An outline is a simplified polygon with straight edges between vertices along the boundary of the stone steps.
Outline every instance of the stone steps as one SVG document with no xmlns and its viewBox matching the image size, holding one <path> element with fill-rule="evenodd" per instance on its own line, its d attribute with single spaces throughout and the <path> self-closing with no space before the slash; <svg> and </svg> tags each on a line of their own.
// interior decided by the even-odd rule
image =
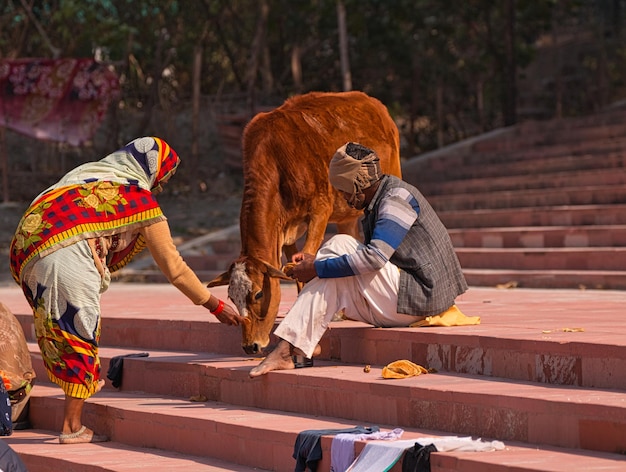
<svg viewBox="0 0 626 472">
<path fill-rule="evenodd" d="M 459 254 L 468 282 L 477 285 L 496 285 L 514 280 L 526 287 L 559 287 L 568 288 L 580 286 L 625 289 L 624 275 L 606 255 L 625 245 L 619 235 L 624 221 L 624 185 L 626 181 L 626 128 L 623 124 L 626 117 L 626 109 L 615 109 L 582 118 L 543 121 L 532 121 L 495 131 L 473 139 L 407 160 L 403 164 L 403 178 L 418 187 L 429 200 L 449 230 Z M 582 253 L 562 250 L 572 246 L 572 238 L 576 241 L 573 247 L 589 247 L 588 256 L 593 261 L 585 268 L 579 258 Z M 528 247 L 554 250 L 554 257 L 542 257 L 522 251 Z M 504 247 L 513 250 L 517 244 L 518 254 L 509 252 L 495 253 L 483 249 L 489 247 Z M 602 230 L 609 234 L 616 233 L 615 239 L 599 237 Z"/>
<path fill-rule="evenodd" d="M 544 189 L 549 191 L 560 188 L 575 187 L 585 188 L 589 186 L 593 187 L 604 186 L 616 186 L 626 184 L 626 174 L 615 167 L 610 167 L 605 169 L 578 170 L 566 172 L 543 172 L 531 180 L 525 175 L 505 175 L 493 177 L 479 177 L 464 179 L 460 183 L 452 179 L 438 182 L 425 180 L 419 183 L 420 190 L 431 200 L 439 195 L 451 196 L 461 194 L 483 193 L 487 189 L 494 192 L 525 190 L 535 190 Z"/>
<path fill-rule="evenodd" d="M 515 228 L 558 226 L 574 227 L 600 225 L 626 225 L 626 204 L 616 204 L 614 205 L 580 205 L 572 206 L 568 205 L 536 208 L 532 207 L 509 209 L 454 210 L 438 212 L 440 218 L 448 229 L 479 228 L 500 228 L 504 227 Z"/>
<path fill-rule="evenodd" d="M 242 408 L 219 402 L 194 403 L 182 398 L 105 391 L 86 402 L 84 415 L 87 421 L 106 429 L 115 441 L 101 444 L 70 446 L 54 444 L 54 434 L 49 430 L 37 430 L 39 452 L 24 456 L 32 472 L 48 471 L 51 461 L 62 461 L 68 471 L 192 470 L 211 471 L 231 470 L 235 471 L 262 470 L 289 472 L 294 471 L 293 446 L 299 431 L 353 428 L 357 423 L 337 419 L 253 408 Z M 571 470 L 574 464 L 584 470 L 610 472 L 623 470 L 623 456 L 617 454 L 507 442 L 505 450 L 485 452 L 444 452 L 431 454 L 431 471 L 436 472 L 459 471 L 464 472 L 485 471 L 487 466 L 490 472 L 508 472 L 514 463 L 517 470 L 556 472 Z M 33 400 L 33 414 L 45 418 L 49 410 L 61 409 L 61 399 L 55 387 L 41 387 Z M 330 471 L 332 434 L 321 437 L 322 457 L 318 464 L 319 471 Z M 402 434 L 402 441 L 417 441 L 421 438 L 450 437 L 427 429 L 413 429 Z M 21 454 L 28 454 L 25 441 L 13 442 L 18 433 L 7 441 Z M 357 441 L 354 452 L 359 455 L 367 441 Z M 43 452 L 47 458 L 40 469 L 36 460 Z M 388 471 L 401 472 L 400 460 Z M 118 467 L 109 465 L 114 457 L 115 462 L 126 462 Z M 41 422 L 51 428 L 58 428 L 57 423 Z M 26 437 L 32 437 L 33 432 L 28 432 Z M 96 463 L 89 468 L 86 463 Z M 47 447 L 40 447 L 45 440 Z"/>
<path fill-rule="evenodd" d="M 460 248 L 456 250 L 463 269 L 481 268 L 486 269 L 538 270 L 548 267 L 554 270 L 574 270 L 583 271 L 588 270 L 621 271 L 624 267 L 624 261 L 626 257 L 626 247 L 562 248 Z"/>
<path fill-rule="evenodd" d="M 9 438 L 12 447 L 20 456 L 30 472 L 129 472 L 147 470 L 154 471 L 193 472 L 263 472 L 261 468 L 244 466 L 236 463 L 230 463 L 205 456 L 198 456 L 177 453 L 163 449 L 133 447 L 119 442 L 70 445 L 59 446 L 57 433 L 46 430 L 32 430 L 19 431 L 19 442 L 14 442 Z"/>
<path fill-rule="evenodd" d="M 125 359 L 121 389 L 109 385 L 85 403 L 85 423 L 111 436 L 111 443 L 89 445 L 84 449 L 53 444 L 62 420 L 62 391 L 47 381 L 33 336 L 32 317 L 18 287 L 0 290 L 0 298 L 17 315 L 29 340 L 38 380 L 32 396 L 31 419 L 38 431 L 16 432 L 6 440 L 32 464 L 31 472 L 49 471 L 45 464 L 63 465 L 62 470 L 114 471 L 131 470 L 178 470 L 169 461 L 198 462 L 198 470 L 294 470 L 293 449 L 298 432 L 312 429 L 334 429 L 374 424 L 385 430 L 403 428 L 402 441 L 428 437 L 468 436 L 505 442 L 506 450 L 488 452 L 444 452 L 431 455 L 433 472 L 520 472 L 586 470 L 618 471 L 626 464 L 622 451 L 626 450 L 626 379 L 620 374 L 626 367 L 622 291 L 498 290 L 475 287 L 459 298 L 458 305 L 469 316 L 482 316 L 480 326 L 378 329 L 352 321 L 334 322 L 321 343 L 323 354 L 312 368 L 273 372 L 259 379 L 249 379 L 248 370 L 261 360 L 242 355 L 239 329 L 223 326 L 169 285 L 113 284 L 103 298 L 102 360 L 105 373 L 111 357 L 137 352 L 149 352 L 149 357 Z M 397 359 L 408 359 L 437 371 L 408 379 L 383 380 L 380 368 Z M 318 471 L 330 470 L 332 435 L 322 437 L 323 458 Z M 293 284 L 284 284 L 280 313 L 284 313 L 297 295 Z M 107 461 L 123 458 L 130 448 L 126 469 Z M 163 455 L 168 459 L 161 469 L 153 464 Z M 216 296 L 226 297 L 226 287 L 216 287 Z M 363 440 L 354 446 L 358 454 L 366 444 Z M 207 401 L 190 401 L 201 394 Z M 399 462 L 390 470 L 401 472 Z M 96 468 L 79 468 L 86 463 Z"/>
<path fill-rule="evenodd" d="M 500 178 L 506 176 L 524 176 L 531 181 L 542 181 L 541 175 L 555 173 L 606 170 L 611 169 L 616 170 L 624 167 L 626 159 L 624 155 L 626 142 L 613 152 L 600 152 L 585 154 L 581 156 L 570 155 L 551 157 L 545 155 L 541 158 L 516 161 L 510 161 L 509 156 L 503 155 L 493 162 L 477 162 L 465 165 L 446 163 L 418 157 L 407 162 L 403 163 L 403 178 L 414 185 L 420 187 L 422 182 L 429 182 L 430 186 L 435 182 L 454 181 L 457 185 L 462 186 L 462 181 L 467 180 L 485 178 Z"/>
<path fill-rule="evenodd" d="M 448 230 L 455 248 L 591 248 L 595 247 L 602 248 L 626 246 L 626 225 L 595 225 L 589 226 L 504 227 L 486 228 L 459 228 Z"/>
<path fill-rule="evenodd" d="M 427 185 L 431 182 L 443 182 L 451 180 L 464 180 L 474 178 L 515 176 L 525 176 L 541 180 L 541 175 L 559 172 L 591 171 L 623 167 L 626 144 L 626 136 L 606 141 L 584 142 L 573 148 L 571 144 L 561 144 L 545 146 L 527 144 L 520 147 L 509 146 L 507 135 L 496 138 L 502 140 L 504 148 L 500 150 L 487 152 L 478 149 L 480 143 L 470 145 L 460 150 L 452 146 L 406 160 L 402 165 L 403 177 L 408 181 Z"/>
<path fill-rule="evenodd" d="M 108 429 L 113 440 L 140 447 L 164 448 L 164 443 L 148 442 L 137 433 L 158 422 L 169 423 L 166 418 L 155 420 L 156 406 L 170 402 L 164 398 L 177 397 L 176 408 L 186 410 L 173 417 L 179 429 L 210 431 L 236 427 L 215 425 L 229 422 L 236 423 L 271 410 L 303 416 L 331 418 L 336 421 L 409 430 L 433 431 L 437 435 L 474 436 L 527 443 L 613 453 L 626 450 L 626 419 L 625 390 L 597 389 L 522 381 L 490 376 L 440 372 L 394 381 L 382 379 L 382 365 L 372 365 L 369 373 L 363 372 L 364 363 L 353 364 L 319 360 L 314 368 L 271 373 L 262 379 L 250 380 L 247 373 L 258 361 L 209 353 L 151 351 L 149 357 L 125 360 L 122 393 L 108 391 L 101 396 L 108 409 L 127 410 L 127 400 L 134 412 L 125 416 L 115 411 L 97 414 L 101 418 L 112 417 L 114 422 L 98 420 L 99 431 Z M 58 430 L 60 415 L 46 415 L 46 411 L 62 412 L 62 405 L 53 406 L 46 401 L 62 401 L 59 389 L 51 386 L 48 390 L 42 385 L 32 406 L 37 428 Z M 192 425 L 201 416 L 215 422 L 205 426 Z M 106 369 L 112 355 L 104 348 L 101 358 Z M 187 399 L 203 394 L 209 402 L 193 403 Z M 201 455 L 202 450 L 183 449 L 172 449 L 182 453 Z M 233 462 L 234 458 L 213 453 L 209 456 Z M 254 461 L 245 465 L 261 465 L 269 470 L 275 466 Z M 212 411 L 207 416 L 195 410 L 201 407 Z M 238 409 L 253 409 L 251 413 L 231 413 Z M 223 418 L 214 418 L 225 410 L 231 412 Z M 135 432 L 128 424 L 136 420 Z M 38 378 L 45 379 L 45 372 L 38 372 Z M 92 401 L 101 404 L 100 395 Z M 285 432 L 284 421 L 278 432 Z M 214 438 L 206 437 L 206 442 L 214 442 Z M 271 433 L 263 432 L 266 440 Z M 236 433 L 238 437 L 250 434 Z M 132 400 L 139 391 L 136 402 Z M 120 420 L 120 430 L 115 429 Z"/>
<path fill-rule="evenodd" d="M 528 288 L 557 289 L 561 288 L 572 289 L 621 290 L 626 290 L 626 271 L 602 271 L 587 270 L 583 272 L 579 270 L 556 270 L 548 269 L 534 270 L 488 269 L 483 268 L 475 269 L 464 269 L 464 274 L 468 284 L 476 286 L 514 288 Z"/>
<path fill-rule="evenodd" d="M 493 190 L 469 193 L 429 197 L 429 202 L 440 212 L 450 210 L 455 211 L 489 209 L 512 209 L 530 207 L 539 208 L 543 207 L 589 205 L 609 205 L 626 203 L 626 187 L 621 184 L 612 186 L 606 185 L 597 186 L 563 187 L 550 189 L 508 190 Z"/>
</svg>

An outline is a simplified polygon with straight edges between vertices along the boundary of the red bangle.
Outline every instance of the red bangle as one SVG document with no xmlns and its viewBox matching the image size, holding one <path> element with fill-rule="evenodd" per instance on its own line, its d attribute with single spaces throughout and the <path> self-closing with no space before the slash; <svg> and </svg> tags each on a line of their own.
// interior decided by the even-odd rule
<svg viewBox="0 0 626 472">
<path fill-rule="evenodd" d="M 224 306 L 224 302 L 221 300 L 219 300 L 217 308 L 215 310 L 211 310 L 211 313 L 216 316 L 220 314 L 223 310 Z"/>
</svg>

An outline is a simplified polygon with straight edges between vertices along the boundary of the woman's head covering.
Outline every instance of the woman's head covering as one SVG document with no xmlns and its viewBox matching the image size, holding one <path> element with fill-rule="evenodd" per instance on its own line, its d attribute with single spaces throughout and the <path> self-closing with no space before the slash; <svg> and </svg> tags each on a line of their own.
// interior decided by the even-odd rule
<svg viewBox="0 0 626 472">
<path fill-rule="evenodd" d="M 98 161 L 86 163 L 67 173 L 54 187 L 59 187 L 96 181 L 105 181 L 136 184 L 143 189 L 153 191 L 159 189 L 164 182 L 174 173 L 180 162 L 178 155 L 164 140 L 156 137 L 141 137 L 130 142 L 121 148 Z"/>
<path fill-rule="evenodd" d="M 148 180 L 151 190 L 159 188 L 163 182 L 167 180 L 177 168 L 180 162 L 179 158 L 175 151 L 162 139 L 154 137 L 144 137 L 133 140 L 129 143 L 121 150 L 134 158 L 144 171 Z"/>
<path fill-rule="evenodd" d="M 382 177 L 378 155 L 374 151 L 358 143 L 348 142 L 337 150 L 330 162 L 329 167 L 329 178 L 332 186 L 339 190 L 348 194 L 353 195 L 360 193 Z"/>
</svg>

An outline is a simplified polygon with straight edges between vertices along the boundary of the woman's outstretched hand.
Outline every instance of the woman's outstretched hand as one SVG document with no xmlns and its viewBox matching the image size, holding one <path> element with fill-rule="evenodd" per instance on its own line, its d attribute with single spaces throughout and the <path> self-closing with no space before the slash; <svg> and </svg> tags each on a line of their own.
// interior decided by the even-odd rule
<svg viewBox="0 0 626 472">
<path fill-rule="evenodd" d="M 246 320 L 246 318 L 240 315 L 236 309 L 229 304 L 222 301 L 211 295 L 211 299 L 203 305 L 206 308 L 222 323 L 229 325 L 236 326 L 243 324 Z M 214 301 L 217 300 L 217 303 Z"/>
</svg>

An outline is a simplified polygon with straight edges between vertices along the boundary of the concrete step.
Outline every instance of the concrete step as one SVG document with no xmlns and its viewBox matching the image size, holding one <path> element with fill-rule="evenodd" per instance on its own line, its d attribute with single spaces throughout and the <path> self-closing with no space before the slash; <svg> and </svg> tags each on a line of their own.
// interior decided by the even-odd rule
<svg viewBox="0 0 626 472">
<path fill-rule="evenodd" d="M 463 269 L 476 269 L 543 270 L 570 270 L 585 271 L 589 270 L 620 271 L 624 269 L 624 261 L 626 257 L 626 247 L 569 247 L 563 248 L 554 247 L 550 248 L 457 248 L 456 252 Z"/>
<path fill-rule="evenodd" d="M 203 396 L 209 401 L 227 403 L 232 407 L 272 410 L 319 417 L 331 417 L 363 424 L 387 425 L 391 428 L 438 430 L 440 434 L 497 438 L 501 440 L 575 448 L 615 453 L 626 449 L 626 391 L 615 389 L 596 389 L 518 381 L 503 378 L 445 372 L 426 374 L 408 379 L 394 380 L 382 379 L 382 365 L 371 365 L 369 372 L 365 373 L 363 364 L 351 364 L 318 360 L 313 368 L 268 373 L 263 379 L 250 379 L 247 372 L 260 361 L 218 354 L 151 351 L 149 357 L 125 359 L 122 392 L 140 392 L 152 396 L 174 396 L 184 398 Z M 105 368 L 112 355 L 103 348 L 102 357 Z M 567 375 L 559 365 L 559 375 Z M 48 423 L 34 426 L 50 428 Z"/>
<path fill-rule="evenodd" d="M 220 402 L 195 402 L 170 396 L 143 395 L 135 393 L 103 391 L 86 402 L 84 412 L 85 423 L 106 434 L 114 441 L 112 450 L 105 443 L 83 446 L 77 459 L 81 465 L 85 462 L 99 462 L 98 457 L 113 455 L 119 442 L 125 447 L 167 451 L 171 453 L 203 457 L 279 472 L 294 470 L 295 461 L 292 457 L 296 437 L 300 431 L 351 428 L 362 423 L 326 417 L 255 408 L 240 407 Z M 515 463 L 518 471 L 533 471 L 560 472 L 585 465 L 585 470 L 618 471 L 624 464 L 623 456 L 619 454 L 568 448 L 547 447 L 538 444 L 504 441 L 505 449 L 487 452 L 442 452 L 433 454 L 431 470 L 445 472 L 449 471 L 472 472 L 482 471 L 505 472 Z M 57 387 L 41 385 L 33 393 L 31 411 L 38 430 L 58 431 L 61 422 L 62 398 Z M 418 428 L 404 429 L 401 441 L 408 446 L 421 438 L 451 437 L 436 430 Z M 330 470 L 332 434 L 321 437 L 322 455 L 318 470 Z M 21 444 L 20 435 L 29 433 L 17 432 L 6 441 L 17 447 Z M 47 436 L 50 448 L 55 447 L 63 452 L 67 446 L 53 445 L 53 436 Z M 367 441 L 357 441 L 354 452 L 359 455 Z M 145 463 L 129 464 L 129 470 L 145 469 Z M 401 472 L 401 461 L 388 470 Z M 547 422 L 540 427 L 545 430 L 555 429 Z M 380 424 L 381 431 L 390 431 L 388 426 Z M 158 466 L 157 470 L 172 470 Z M 77 446 L 68 446 L 76 452 Z M 598 444 L 603 438 L 595 437 Z"/>
<path fill-rule="evenodd" d="M 430 200 L 437 195 L 448 195 L 480 193 L 488 189 L 492 191 L 511 191 L 537 189 L 549 189 L 575 187 L 626 185 L 626 172 L 618 172 L 613 168 L 605 169 L 580 170 L 564 172 L 545 172 L 531 178 L 527 175 L 506 175 L 494 177 L 479 177 L 468 179 L 437 181 L 422 179 L 416 183 L 421 192 Z"/>
<path fill-rule="evenodd" d="M 520 126 L 526 133 L 538 130 L 553 132 L 553 131 L 564 130 L 571 134 L 575 134 L 577 129 L 588 127 L 596 127 L 623 123 L 626 119 L 626 110 L 623 103 L 617 103 L 610 107 L 600 110 L 596 114 L 547 120 L 528 120 L 523 122 Z"/>
<path fill-rule="evenodd" d="M 481 143 L 476 146 L 476 150 L 481 151 L 488 150 L 492 152 L 511 150 L 511 149 L 564 146 L 570 149 L 575 149 L 581 147 L 587 147 L 592 143 L 605 143 L 624 138 L 626 134 L 623 124 L 617 121 L 612 123 L 599 123 L 591 121 L 574 125 L 564 122 L 551 126 L 542 127 L 535 124 L 521 124 L 515 128 L 515 132 L 504 139 Z M 620 113 L 622 120 L 626 114 Z"/>
<path fill-rule="evenodd" d="M 470 268 L 463 270 L 467 282 L 473 286 L 488 287 L 507 287 L 533 289 L 561 289 L 626 290 L 626 271 L 580 270 L 554 270 L 550 269 L 532 270 Z"/>
<path fill-rule="evenodd" d="M 55 432 L 43 430 L 16 431 L 13 436 L 4 438 L 24 461 L 30 472 L 127 472 L 147 470 L 154 472 L 187 471 L 210 472 L 245 472 L 252 471 L 263 472 L 263 469 L 234 464 L 204 457 L 185 455 L 160 449 L 137 448 L 114 442 L 58 446 Z M 612 454 L 588 452 L 582 454 L 578 451 L 560 448 L 540 448 L 509 444 L 504 451 L 484 452 L 436 452 L 431 454 L 431 472 L 510 472 L 513 465 L 516 471 L 549 472 L 570 472 L 574 470 L 584 470 L 588 472 L 617 472 L 623 470 L 623 457 Z M 332 436 L 323 436 L 321 440 L 323 455 L 318 468 L 319 472 L 329 470 Z M 355 444 L 355 449 L 359 454 L 364 446 L 363 442 Z M 391 468 L 391 472 L 401 472 L 400 463 Z M 286 467 L 278 470 L 294 470 Z"/>
<path fill-rule="evenodd" d="M 409 359 L 442 372 L 489 376 L 532 382 L 593 388 L 626 390 L 626 377 L 614 374 L 626 370 L 626 338 L 621 334 L 626 327 L 622 313 L 626 296 L 622 291 L 600 290 L 506 290 L 473 286 L 457 299 L 457 305 L 467 316 L 481 316 L 481 324 L 473 326 L 377 329 L 365 324 L 347 320 L 334 322 L 321 341 L 322 360 L 359 365 L 384 365 L 399 359 Z M 121 355 L 128 351 L 155 351 L 221 353 L 255 364 L 259 358 L 246 356 L 240 346 L 241 336 L 239 329 L 223 325 L 205 310 L 194 306 L 174 288 L 168 285 L 114 284 L 103 297 L 103 322 L 101 345 L 116 350 L 113 355 Z M 0 288 L 0 299 L 16 313 L 28 339 L 34 341 L 33 318 L 19 288 Z M 278 322 L 296 298 L 295 285 L 283 286 Z M 213 292 L 219 297 L 226 297 L 226 287 L 216 287 Z M 583 331 L 565 332 L 563 328 L 579 328 Z"/>
<path fill-rule="evenodd" d="M 548 156 L 545 152 L 534 151 L 540 153 L 536 159 L 513 160 L 510 155 L 491 156 L 480 161 L 475 157 L 476 162 L 465 164 L 426 159 L 422 162 L 410 162 L 403 164 L 403 178 L 419 187 L 420 182 L 458 180 L 481 178 L 494 178 L 515 175 L 523 175 L 531 179 L 541 180 L 541 176 L 547 173 L 587 171 L 606 169 L 618 170 L 623 168 L 626 160 L 624 154 L 625 143 L 618 145 L 614 151 L 610 152 L 602 150 L 581 155 L 571 155 L 564 150 L 560 151 L 566 154 L 553 157 Z"/>
<path fill-rule="evenodd" d="M 543 207 L 539 208 L 529 207 L 522 208 L 504 209 L 445 211 L 438 212 L 439 217 L 448 229 L 473 228 L 512 227 L 574 226 L 597 225 L 626 225 L 626 205 L 622 204 L 615 205 L 584 205 Z"/>
<path fill-rule="evenodd" d="M 458 248 L 564 248 L 606 247 L 626 246 L 626 225 L 596 225 L 592 226 L 519 227 L 450 229 L 449 233 L 454 246 Z"/>
<path fill-rule="evenodd" d="M 626 187 L 620 184 L 613 186 L 606 185 L 598 186 L 570 187 L 561 188 L 518 190 L 512 191 L 508 190 L 494 191 L 488 187 L 479 192 L 460 194 L 431 196 L 428 200 L 437 212 L 446 211 L 488 209 L 510 209 L 528 207 L 540 208 L 544 207 L 586 205 L 609 205 L 626 203 Z"/>
<path fill-rule="evenodd" d="M 183 454 L 164 449 L 134 447 L 119 442 L 67 445 L 58 445 L 58 433 L 39 429 L 15 431 L 11 437 L 4 438 L 19 455 L 30 472 L 127 472 L 147 470 L 157 472 L 174 471 L 221 472 L 264 472 L 260 468 L 231 463 L 203 456 Z"/>
</svg>

